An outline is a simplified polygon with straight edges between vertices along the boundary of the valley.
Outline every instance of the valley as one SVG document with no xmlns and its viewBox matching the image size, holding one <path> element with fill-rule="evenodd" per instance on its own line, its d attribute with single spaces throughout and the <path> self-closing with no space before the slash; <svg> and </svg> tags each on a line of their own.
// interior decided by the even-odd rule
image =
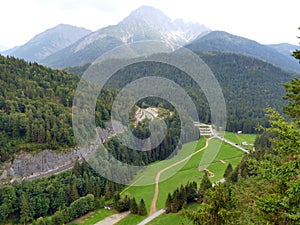
<svg viewBox="0 0 300 225">
<path fill-rule="evenodd" d="M 142 198 L 145 199 L 147 210 L 150 216 L 159 210 L 159 214 L 163 214 L 152 221 L 168 217 L 168 214 L 164 214 L 165 212 L 164 208 L 168 193 L 173 191 L 189 182 L 195 181 L 199 184 L 205 171 L 200 171 L 197 169 L 204 151 L 208 151 L 217 146 L 219 141 L 216 137 L 208 138 L 203 137 L 198 141 L 196 150 L 193 152 L 187 150 L 193 146 L 192 143 L 184 145 L 177 155 L 171 159 L 162 161 L 149 166 L 145 171 L 137 175 L 132 182 L 132 184 L 127 187 L 121 192 L 121 196 L 127 196 L 134 197 L 138 200 Z M 233 146 L 229 145 L 224 142 L 220 149 L 218 156 L 215 159 L 207 168 L 214 175 L 210 177 L 211 182 L 215 183 L 222 180 L 225 170 L 229 163 L 235 168 L 239 163 L 245 153 Z M 230 141 L 235 141 L 236 138 L 247 140 L 252 145 L 256 135 L 248 135 L 229 133 L 224 136 L 228 136 Z M 138 217 L 135 215 L 129 215 L 116 224 L 125 224 L 131 221 L 131 224 L 137 224 L 142 221 L 145 217 Z M 171 178 L 164 180 L 164 173 L 171 173 L 175 174 Z M 153 185 L 144 185 L 145 183 L 149 183 L 149 179 L 153 181 Z M 149 219 L 149 224 L 153 224 L 152 223 Z M 162 182 L 160 179 L 162 176 Z M 183 166 L 179 164 L 184 164 Z"/>
<path fill-rule="evenodd" d="M 160 10 L 152 6 L 141 6 L 121 17 L 116 17 L 114 23 L 93 30 L 64 23 L 59 24 L 47 29 L 35 35 L 26 43 L 1 52 L 0 57 L 0 225 L 55 225 L 166 224 L 216 225 L 231 224 L 262 224 L 295 225 L 300 223 L 299 189 L 300 185 L 300 108 L 300 52 L 295 45 L 287 43 L 266 44 L 225 31 L 213 30 L 198 22 L 187 22 L 183 19 L 170 17 Z M 114 3 L 110 3 L 103 12 L 103 20 L 111 21 L 108 12 L 114 13 Z M 66 9 L 71 6 L 63 0 L 62 8 Z M 205 15 L 200 8 L 198 14 Z"/>
</svg>

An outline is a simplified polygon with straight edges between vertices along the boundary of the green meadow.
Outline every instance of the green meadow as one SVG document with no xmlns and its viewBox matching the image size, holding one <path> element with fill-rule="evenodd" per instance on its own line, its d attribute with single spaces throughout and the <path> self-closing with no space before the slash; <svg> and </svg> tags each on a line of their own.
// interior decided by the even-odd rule
<svg viewBox="0 0 300 225">
<path fill-rule="evenodd" d="M 244 153 L 232 146 L 221 142 L 220 140 L 214 138 L 209 141 L 208 147 L 204 150 L 196 154 L 186 161 L 173 167 L 161 174 L 159 186 L 159 196 L 156 205 L 158 209 L 164 208 L 165 203 L 168 193 L 173 191 L 182 185 L 184 185 L 188 182 L 196 181 L 199 185 L 203 176 L 204 172 L 199 170 L 199 164 L 204 153 L 209 155 L 211 151 L 215 152 L 215 148 L 220 148 L 215 158 L 206 168 L 214 174 L 210 179 L 213 183 L 223 178 L 224 171 L 230 162 L 234 168 L 240 162 Z M 135 197 L 138 203 L 142 197 L 145 201 L 148 212 L 149 212 L 156 185 L 154 183 L 156 175 L 159 171 L 171 165 L 176 162 L 181 160 L 190 155 L 194 152 L 204 147 L 206 140 L 205 138 L 201 138 L 198 142 L 196 148 L 191 149 L 196 143 L 190 143 L 183 145 L 183 147 L 176 156 L 169 160 L 162 161 L 151 165 L 144 171 L 137 175 L 136 179 L 132 182 L 134 185 L 125 190 L 122 194 L 122 196 L 129 195 L 127 196 Z M 148 182 L 152 180 L 152 184 L 144 186 L 142 185 Z"/>
</svg>

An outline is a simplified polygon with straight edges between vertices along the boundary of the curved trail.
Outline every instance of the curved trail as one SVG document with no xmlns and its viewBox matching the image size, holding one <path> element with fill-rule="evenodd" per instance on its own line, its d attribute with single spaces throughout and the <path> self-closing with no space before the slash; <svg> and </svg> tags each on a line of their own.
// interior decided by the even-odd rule
<svg viewBox="0 0 300 225">
<path fill-rule="evenodd" d="M 134 182 L 130 185 L 125 188 L 120 194 L 121 195 L 127 191 L 127 190 L 133 186 L 135 185 L 133 184 L 135 184 L 143 178 L 144 176 L 143 175 L 140 177 Z"/>
<path fill-rule="evenodd" d="M 201 151 L 202 151 L 208 147 L 208 143 L 211 138 L 210 138 L 206 140 L 206 143 L 204 147 L 200 149 L 183 159 L 175 163 L 174 163 L 167 167 L 159 171 L 156 176 L 155 181 L 155 191 L 153 199 L 151 204 L 150 211 L 150 215 L 151 215 L 157 211 L 156 206 L 156 204 L 159 192 L 159 185 L 158 187 L 160 177 L 162 173 L 171 168 L 189 159 L 193 156 Z"/>
</svg>

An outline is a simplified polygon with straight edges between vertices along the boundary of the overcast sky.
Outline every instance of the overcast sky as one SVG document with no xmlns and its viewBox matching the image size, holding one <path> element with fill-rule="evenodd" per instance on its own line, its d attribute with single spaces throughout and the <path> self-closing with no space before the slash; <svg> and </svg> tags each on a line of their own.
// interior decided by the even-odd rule
<svg viewBox="0 0 300 225">
<path fill-rule="evenodd" d="M 299 11 L 300 9 L 300 0 L 0 0 L 0 46 L 12 47 L 18 45 L 22 45 L 28 41 L 35 35 L 42 32 L 47 29 L 62 23 L 88 28 L 94 31 L 106 26 L 116 24 L 129 14 L 129 13 L 142 5 L 150 5 L 159 9 L 173 19 L 178 18 L 182 18 L 187 22 L 198 22 L 205 25 L 213 30 L 222 30 L 237 35 L 253 39 L 263 44 L 281 43 L 286 42 L 298 45 L 299 41 L 296 36 L 300 36 L 300 31 L 297 30 L 300 25 Z"/>
</svg>

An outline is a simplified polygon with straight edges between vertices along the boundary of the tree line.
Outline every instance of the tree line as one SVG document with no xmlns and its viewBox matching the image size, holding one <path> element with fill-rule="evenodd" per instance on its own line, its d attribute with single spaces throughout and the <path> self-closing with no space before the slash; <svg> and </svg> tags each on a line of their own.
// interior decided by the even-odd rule
<svg viewBox="0 0 300 225">
<path fill-rule="evenodd" d="M 31 181 L 23 181 L 22 183 L 14 182 L 13 185 L 1 187 L 0 192 L 0 221 L 5 222 L 9 220 L 25 224 L 36 221 L 51 221 L 47 224 L 62 224 L 80 216 L 96 208 L 104 207 L 104 201 L 110 199 L 123 188 L 123 186 L 109 181 L 97 174 L 86 162 L 80 164 L 77 160 L 72 171 L 67 171 L 60 174 Z M 54 221 L 65 221 L 60 223 Z"/>
</svg>

